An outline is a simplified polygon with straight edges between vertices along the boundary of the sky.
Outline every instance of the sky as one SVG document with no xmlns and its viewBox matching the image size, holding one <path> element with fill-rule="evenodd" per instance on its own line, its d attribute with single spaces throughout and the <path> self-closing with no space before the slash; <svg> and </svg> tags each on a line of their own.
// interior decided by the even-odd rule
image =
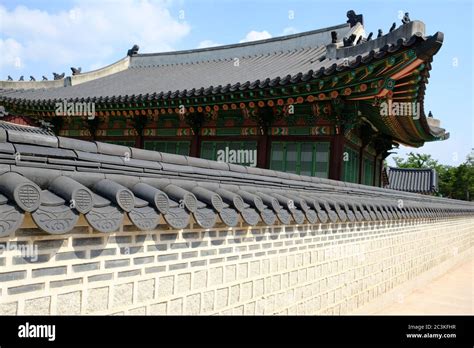
<svg viewBox="0 0 474 348">
<path fill-rule="evenodd" d="M 426 25 L 426 33 L 430 35 L 441 30 L 445 35 L 443 46 L 434 58 L 425 97 L 425 112 L 431 110 L 433 114 L 450 133 L 449 140 L 427 143 L 418 149 L 401 147 L 395 155 L 404 157 L 408 152 L 427 153 L 443 164 L 456 166 L 465 161 L 467 155 L 474 146 L 473 57 L 473 27 L 474 7 L 470 0 L 438 1 L 395 1 L 281 0 L 114 0 L 36 0 L 26 1 L 0 0 L 0 79 L 5 80 L 9 74 L 16 80 L 23 74 L 27 81 L 32 74 L 39 81 L 44 74 L 52 80 L 52 72 L 71 74 L 70 67 L 81 67 L 83 71 L 93 70 L 110 64 L 124 57 L 128 49 L 134 44 L 140 45 L 140 53 L 147 53 L 200 48 L 268 38 L 322 28 L 345 23 L 347 10 L 352 9 L 364 15 L 365 32 L 376 32 L 380 28 L 386 33 L 393 22 L 400 24 L 399 14 L 409 12 L 411 19 L 422 20 Z M 388 160 L 390 166 L 394 164 L 392 156 Z"/>
</svg>

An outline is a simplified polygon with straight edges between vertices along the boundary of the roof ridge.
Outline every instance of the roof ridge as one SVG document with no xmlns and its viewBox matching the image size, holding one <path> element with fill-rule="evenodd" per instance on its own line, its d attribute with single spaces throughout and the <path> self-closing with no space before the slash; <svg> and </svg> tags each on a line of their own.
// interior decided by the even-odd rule
<svg viewBox="0 0 474 348">
<path fill-rule="evenodd" d="M 271 38 L 238 43 L 232 44 L 228 44 L 216 46 L 201 48 L 183 50 L 175 51 L 170 51 L 151 53 L 140 53 L 132 56 L 135 57 L 140 57 L 162 55 L 171 55 L 193 53 L 209 51 L 213 51 L 225 49 L 259 45 L 272 42 L 279 42 L 283 40 L 291 40 L 297 38 L 313 35 L 344 28 L 350 29 L 350 25 L 346 23 L 337 25 L 325 28 L 312 30 L 293 34 L 277 36 Z"/>
<path fill-rule="evenodd" d="M 436 169 L 432 168 L 407 168 L 395 167 L 389 166 L 388 168 L 391 170 L 409 171 L 436 171 Z"/>
</svg>

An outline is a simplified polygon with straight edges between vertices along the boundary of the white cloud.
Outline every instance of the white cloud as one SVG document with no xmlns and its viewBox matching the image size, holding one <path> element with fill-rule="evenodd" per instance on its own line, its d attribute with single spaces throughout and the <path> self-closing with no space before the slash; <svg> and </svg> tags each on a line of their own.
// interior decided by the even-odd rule
<svg viewBox="0 0 474 348">
<path fill-rule="evenodd" d="M 289 26 L 291 27 L 288 27 L 284 28 L 283 33 L 282 31 L 282 35 L 289 35 L 298 33 L 298 30 L 293 27 Z"/>
<path fill-rule="evenodd" d="M 271 38 L 272 36 L 269 32 L 265 30 L 263 31 L 255 31 L 253 30 L 248 33 L 247 34 L 244 39 L 240 40 L 240 44 L 241 43 L 252 41 L 267 39 Z"/>
<path fill-rule="evenodd" d="M 119 7 L 116 1 L 103 1 L 77 0 L 71 8 L 58 12 L 48 12 L 22 6 L 9 10 L 0 5 L 0 20 L 1 24 L 0 47 L 3 56 L 0 60 L 0 79 L 5 79 L 7 74 L 14 69 L 20 75 L 50 75 L 52 71 L 70 73 L 69 66 L 81 66 L 85 72 L 103 62 L 109 64 L 126 55 L 127 50 L 134 44 L 140 45 L 140 53 L 151 52 L 170 51 L 176 43 L 190 32 L 190 27 L 185 21 L 178 19 L 178 13 L 169 13 L 170 1 L 132 0 L 122 0 Z M 19 59 L 22 63 L 22 68 L 15 68 L 15 63 Z"/>
<path fill-rule="evenodd" d="M 199 49 L 201 48 L 205 48 L 218 46 L 222 45 L 211 40 L 202 40 L 197 47 Z"/>
<path fill-rule="evenodd" d="M 15 70 L 20 69 L 23 65 L 21 58 L 20 58 L 22 54 L 23 48 L 21 44 L 15 40 L 10 38 L 4 40 L 0 38 L 0 50 L 1 54 L 0 63 L 0 71 L 2 71 L 6 68 L 14 68 Z"/>
</svg>

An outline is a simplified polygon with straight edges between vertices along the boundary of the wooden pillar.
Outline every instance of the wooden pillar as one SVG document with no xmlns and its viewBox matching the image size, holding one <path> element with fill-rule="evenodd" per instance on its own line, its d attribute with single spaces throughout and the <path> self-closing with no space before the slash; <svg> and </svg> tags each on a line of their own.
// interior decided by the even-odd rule
<svg viewBox="0 0 474 348">
<path fill-rule="evenodd" d="M 272 125 L 275 119 L 274 109 L 270 107 L 264 107 L 259 109 L 258 126 L 259 136 L 257 146 L 257 167 L 262 168 L 269 168 L 270 158 L 270 144 L 269 133 Z"/>
<path fill-rule="evenodd" d="M 142 131 L 138 131 L 137 129 L 137 135 L 135 139 L 135 147 L 138 148 L 143 149 L 144 147 L 144 140 L 143 129 Z"/>
<path fill-rule="evenodd" d="M 264 130 L 264 134 L 260 134 L 257 144 L 257 167 L 262 168 L 268 169 L 270 160 L 269 158 L 270 154 L 270 142 L 268 132 L 267 130 Z"/>
<path fill-rule="evenodd" d="M 378 160 L 379 164 L 379 170 L 377 174 L 379 179 L 378 180 L 378 187 L 383 187 L 382 182 L 383 165 L 384 159 L 382 155 Z"/>
<path fill-rule="evenodd" d="M 364 152 L 365 146 L 361 146 L 359 150 L 359 171 L 358 178 L 359 176 L 358 183 L 361 184 L 363 183 L 362 177 L 364 173 L 365 175 L 365 168 L 363 168 L 364 164 Z"/>
<path fill-rule="evenodd" d="M 202 127 L 205 121 L 205 116 L 201 111 L 196 113 L 192 113 L 188 115 L 186 119 L 186 123 L 190 126 L 193 135 L 191 141 L 189 154 L 191 157 L 195 157 L 199 158 L 200 156 L 201 137 L 200 135 Z"/>
<path fill-rule="evenodd" d="M 132 119 L 133 128 L 135 129 L 136 134 L 135 143 L 135 147 L 142 149 L 144 148 L 144 135 L 145 131 L 144 131 L 149 121 L 148 117 L 146 116 L 141 115 L 137 116 L 134 116 Z"/>
<path fill-rule="evenodd" d="M 345 142 L 344 133 L 342 127 L 336 127 L 336 133 L 332 140 L 332 144 L 330 154 L 330 159 L 329 178 L 335 180 L 342 180 L 343 162 L 343 158 L 344 146 Z"/>
<path fill-rule="evenodd" d="M 373 166 L 373 175 L 372 186 L 375 186 L 376 181 L 377 169 L 377 156 L 374 157 Z"/>
<path fill-rule="evenodd" d="M 189 155 L 192 157 L 200 157 L 201 137 L 199 133 L 200 132 L 200 128 L 194 135 L 191 140 L 190 146 L 190 150 Z"/>
</svg>

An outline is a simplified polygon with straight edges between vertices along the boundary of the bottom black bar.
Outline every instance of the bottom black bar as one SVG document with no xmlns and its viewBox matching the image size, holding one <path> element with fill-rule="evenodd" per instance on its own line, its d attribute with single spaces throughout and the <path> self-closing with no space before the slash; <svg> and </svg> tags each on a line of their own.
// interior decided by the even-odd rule
<svg viewBox="0 0 474 348">
<path fill-rule="evenodd" d="M 252 344 L 283 344 L 291 346 L 306 344 L 313 346 L 330 345 L 393 345 L 427 346 L 442 345 L 452 347 L 463 346 L 472 347 L 474 342 L 474 321 L 472 316 L 353 316 L 323 317 L 307 316 L 293 317 L 289 316 L 257 317 L 206 317 L 202 316 L 164 317 L 150 316 L 146 317 L 88 316 L 51 316 L 45 317 L 5 316 L 0 318 L 0 347 L 51 345 L 59 346 L 86 345 L 87 347 L 108 345 L 153 346 L 184 344 L 188 345 L 213 344 L 223 345 L 236 344 L 240 346 Z"/>
</svg>

